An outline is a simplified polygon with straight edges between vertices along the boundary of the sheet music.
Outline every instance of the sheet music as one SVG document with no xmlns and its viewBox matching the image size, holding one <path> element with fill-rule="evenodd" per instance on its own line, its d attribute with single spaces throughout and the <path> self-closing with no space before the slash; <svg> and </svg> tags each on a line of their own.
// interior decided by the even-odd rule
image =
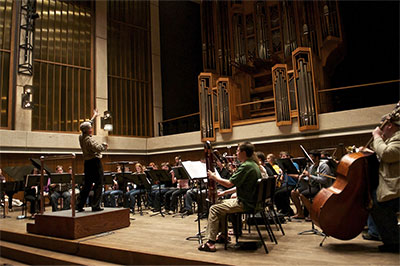
<svg viewBox="0 0 400 266">
<path fill-rule="evenodd" d="M 184 167 L 189 175 L 192 179 L 201 178 L 206 178 L 207 176 L 206 164 L 201 162 L 202 161 L 184 161 L 183 163 L 182 161 L 183 168 Z"/>
</svg>

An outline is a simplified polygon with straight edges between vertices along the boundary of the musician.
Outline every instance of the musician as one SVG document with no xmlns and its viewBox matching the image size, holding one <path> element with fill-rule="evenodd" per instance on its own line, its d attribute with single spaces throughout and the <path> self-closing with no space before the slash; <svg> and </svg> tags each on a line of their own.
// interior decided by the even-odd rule
<svg viewBox="0 0 400 266">
<path fill-rule="evenodd" d="M 177 167 L 178 166 L 182 166 L 182 164 L 181 155 L 180 157 L 179 155 L 175 157 L 175 165 L 173 165 Z"/>
<path fill-rule="evenodd" d="M 113 179 L 113 181 L 112 188 L 104 192 L 103 196 L 104 200 L 104 206 L 107 207 L 116 207 L 117 205 L 117 201 L 118 197 L 123 195 L 123 194 L 122 190 L 119 189 L 123 187 L 123 184 L 118 182 L 117 176 L 115 175 Z M 117 173 L 121 173 L 122 172 L 121 167 L 122 166 L 117 165 L 116 170 Z"/>
<path fill-rule="evenodd" d="M 256 156 L 259 162 L 259 165 L 263 167 L 263 169 L 262 171 L 260 167 L 260 169 L 263 176 L 264 177 L 271 176 L 275 176 L 273 175 L 277 174 L 268 167 L 266 167 L 266 157 L 264 153 L 260 151 L 257 151 L 256 154 Z"/>
<path fill-rule="evenodd" d="M 78 213 L 84 211 L 83 207 L 86 201 L 93 184 L 94 195 L 92 203 L 92 211 L 100 211 L 104 210 L 100 207 L 101 201 L 102 191 L 103 173 L 103 167 L 100 160 L 102 156 L 101 152 L 107 150 L 109 144 L 103 143 L 104 144 L 99 144 L 92 138 L 93 130 L 92 126 L 98 114 L 97 110 L 95 110 L 91 121 L 81 123 L 80 128 L 83 134 L 79 136 L 79 140 L 81 148 L 83 153 L 84 165 L 85 182 L 82 190 L 80 200 L 77 206 Z"/>
<path fill-rule="evenodd" d="M 198 247 L 200 251 L 215 252 L 216 250 L 215 244 L 217 240 L 217 234 L 220 232 L 225 232 L 225 218 L 226 214 L 253 210 L 256 206 L 256 190 L 257 180 L 261 177 L 261 173 L 257 163 L 253 160 L 254 149 L 255 151 L 254 145 L 249 142 L 239 144 L 237 151 L 237 157 L 242 163 L 229 180 L 222 179 L 210 171 L 208 173 L 209 178 L 228 188 L 236 186 L 237 198 L 224 200 L 222 203 L 212 205 L 209 212 L 207 231 L 208 242 Z M 218 241 L 223 242 L 226 236 L 220 235 Z"/>
<path fill-rule="evenodd" d="M 39 199 L 40 199 L 40 195 L 38 193 L 40 189 L 39 190 L 39 186 L 33 186 L 29 188 L 25 188 L 25 191 L 24 196 L 25 200 L 30 202 L 30 209 L 31 217 L 29 218 L 33 219 L 38 210 L 38 206 L 40 206 Z M 39 175 L 40 173 L 40 171 L 36 168 L 34 168 L 32 172 L 33 175 Z"/>
<path fill-rule="evenodd" d="M 280 187 L 282 182 L 283 182 L 283 173 L 279 166 L 276 162 L 276 158 L 274 154 L 273 155 L 272 153 L 267 155 L 267 159 L 266 160 L 269 165 L 273 168 L 276 174 L 278 174 L 277 181 L 277 187 Z"/>
<path fill-rule="evenodd" d="M 290 196 L 291 192 L 295 187 L 297 183 L 297 180 L 299 175 L 292 175 L 294 174 L 289 175 L 285 173 L 282 175 L 284 176 L 283 180 L 284 180 L 280 188 L 279 188 L 275 191 L 274 200 L 275 203 L 278 211 L 279 212 L 285 216 L 292 216 L 295 214 L 294 213 L 290 206 Z M 290 157 L 289 153 L 285 151 L 281 151 L 280 154 L 280 158 L 283 159 L 290 159 Z M 295 169 L 299 170 L 299 167 L 297 163 L 293 162 L 293 165 L 297 168 Z"/>
<path fill-rule="evenodd" d="M 189 215 L 193 214 L 192 207 L 193 202 L 194 200 L 197 204 L 199 209 L 198 211 L 202 214 L 198 215 L 202 218 L 208 217 L 207 216 L 207 208 L 203 207 L 206 206 L 206 189 L 205 185 L 204 185 L 207 180 L 208 179 L 203 179 L 202 185 L 200 188 L 200 181 L 196 180 L 194 181 L 194 187 L 188 190 L 187 191 L 184 199 L 185 199 L 184 207 L 182 211 L 183 215 Z M 196 188 L 195 186 L 196 184 L 197 186 Z M 201 198 L 200 195 L 201 192 Z"/>
<path fill-rule="evenodd" d="M 172 180 L 173 184 L 177 184 L 177 188 L 173 189 L 171 189 L 165 193 L 165 211 L 169 214 L 173 214 L 175 213 L 177 209 L 178 197 L 182 195 L 185 195 L 189 188 L 189 179 L 177 179 L 173 171 L 171 172 L 172 176 Z"/>
<path fill-rule="evenodd" d="M 175 191 L 176 189 L 177 184 L 173 183 L 174 177 L 174 173 L 169 163 L 165 162 L 161 164 L 161 169 L 166 171 L 170 177 L 171 179 L 163 184 L 161 186 L 161 192 L 158 187 L 152 191 L 152 197 L 153 201 L 152 201 L 154 209 L 153 211 L 157 212 L 160 211 L 161 207 L 163 203 L 164 196 L 167 192 L 171 193 Z"/>
<path fill-rule="evenodd" d="M 320 160 L 322 154 L 318 151 L 311 151 L 310 156 L 314 163 L 313 165 L 312 165 L 299 176 L 300 185 L 298 189 L 292 190 L 291 195 L 292 200 L 296 208 L 296 214 L 290 218 L 297 219 L 303 219 L 305 218 L 303 209 L 302 205 L 307 207 L 308 202 L 309 203 L 308 199 L 314 197 L 319 191 L 323 187 L 328 188 L 331 184 L 331 180 L 325 175 L 332 175 L 329 166 L 325 162 Z"/>
<path fill-rule="evenodd" d="M 400 187 L 400 117 L 392 117 L 381 130 L 378 126 L 372 133 L 374 139 L 371 146 L 380 160 L 379 173 L 379 183 L 377 189 L 372 193 L 373 201 L 372 216 L 384 244 L 378 247 L 381 252 L 394 252 L 399 253 L 399 241 L 400 237 L 397 216 L 399 209 Z"/>
<path fill-rule="evenodd" d="M 132 213 L 134 213 L 135 205 L 136 199 L 139 207 L 141 204 L 141 200 L 140 195 L 145 193 L 145 187 L 143 186 L 136 186 L 135 184 L 134 189 L 130 190 L 132 191 L 126 192 L 126 193 L 129 198 L 130 204 L 130 209 Z M 144 168 L 140 163 L 136 163 L 135 166 L 136 171 L 135 174 L 144 174 Z M 155 163 L 154 166 L 156 166 Z"/>
<path fill-rule="evenodd" d="M 158 170 L 158 167 L 154 162 L 150 162 L 148 168 L 150 168 L 154 170 Z"/>
<path fill-rule="evenodd" d="M 53 212 L 58 211 L 58 200 L 59 198 L 63 198 L 63 210 L 66 210 L 70 208 L 71 195 L 69 191 L 70 187 L 71 189 L 71 184 L 56 184 L 52 183 L 51 185 L 50 183 L 50 201 L 52 206 L 52 210 Z M 61 174 L 63 173 L 63 168 L 61 165 L 57 165 L 56 168 L 56 173 Z"/>
</svg>

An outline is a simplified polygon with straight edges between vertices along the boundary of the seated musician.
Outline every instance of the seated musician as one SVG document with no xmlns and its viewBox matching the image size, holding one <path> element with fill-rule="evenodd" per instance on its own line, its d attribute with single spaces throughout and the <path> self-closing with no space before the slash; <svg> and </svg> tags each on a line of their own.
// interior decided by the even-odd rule
<svg viewBox="0 0 400 266">
<path fill-rule="evenodd" d="M 299 180 L 300 184 L 298 189 L 292 190 L 291 195 L 292 200 L 296 208 L 296 214 L 291 218 L 296 219 L 303 219 L 305 218 L 303 209 L 302 204 L 307 207 L 309 200 L 307 199 L 313 198 L 319 191 L 323 187 L 327 188 L 332 184 L 331 180 L 325 175 L 332 175 L 329 166 L 325 162 L 320 160 L 321 156 L 321 153 L 317 151 L 311 151 L 310 154 L 311 159 L 314 161 L 314 164 L 307 169 L 299 176 Z"/>
<path fill-rule="evenodd" d="M 376 128 L 372 133 L 374 139 L 371 146 L 380 160 L 379 173 L 379 183 L 377 189 L 372 194 L 373 201 L 372 216 L 384 244 L 378 247 L 381 252 L 392 252 L 399 253 L 399 244 L 400 236 L 397 215 L 400 210 L 399 206 L 400 190 L 400 117 L 392 117 L 382 129 Z"/>
<path fill-rule="evenodd" d="M 273 155 L 272 153 L 267 155 L 267 159 L 266 160 L 269 165 L 273 168 L 276 174 L 278 174 L 277 181 L 277 185 L 278 189 L 280 187 L 282 182 L 283 182 L 283 173 L 279 166 L 276 162 L 276 158 L 274 154 Z"/>
<path fill-rule="evenodd" d="M 148 168 L 155 170 L 158 170 L 158 164 L 157 166 L 154 162 L 150 162 L 148 166 Z"/>
<path fill-rule="evenodd" d="M 173 166 L 182 166 L 182 163 L 181 156 L 176 156 L 175 159 L 175 165 Z"/>
<path fill-rule="evenodd" d="M 134 189 L 129 192 L 126 193 L 129 194 L 130 208 L 131 212 L 134 213 L 135 207 L 136 200 L 139 207 L 141 204 L 141 200 L 140 195 L 146 193 L 145 188 L 144 186 L 140 186 L 134 185 Z M 144 174 L 144 168 L 140 163 L 136 163 L 135 166 L 135 170 L 136 168 L 135 174 Z M 156 165 L 154 163 L 153 170 Z"/>
<path fill-rule="evenodd" d="M 225 232 L 225 218 L 226 214 L 254 210 L 256 203 L 256 190 L 257 180 L 262 176 L 257 162 L 254 161 L 253 155 L 255 150 L 254 145 L 248 142 L 239 144 L 237 151 L 237 157 L 242 163 L 229 180 L 222 179 L 210 171 L 208 173 L 209 177 L 225 187 L 230 188 L 236 185 L 237 198 L 224 200 L 222 203 L 212 205 L 209 212 L 207 231 L 207 235 L 208 241 L 197 248 L 202 251 L 212 252 L 216 251 L 215 243 L 218 241 L 224 242 L 224 238 L 228 237 L 221 234 L 217 240 L 218 232 Z"/>
<path fill-rule="evenodd" d="M 151 192 L 153 201 L 153 206 L 154 210 L 152 211 L 159 212 L 164 202 L 164 196 L 167 192 L 169 194 L 168 197 L 170 197 L 171 193 L 178 189 L 176 188 L 177 184 L 173 183 L 174 177 L 174 173 L 169 163 L 167 162 L 166 162 L 161 164 L 161 169 L 166 171 L 170 177 L 170 180 L 165 182 L 161 187 L 161 191 L 158 187 Z"/>
<path fill-rule="evenodd" d="M 205 208 L 206 204 L 206 183 L 207 179 L 203 179 L 202 186 L 199 194 L 200 181 L 196 180 L 194 181 L 193 186 L 191 189 L 187 190 L 187 191 L 184 198 L 185 199 L 184 206 L 183 210 L 180 211 L 185 215 L 189 215 L 193 214 L 192 207 L 194 201 L 196 202 L 199 209 L 198 211 L 201 213 L 200 217 L 203 218 L 207 217 L 207 208 Z M 200 195 L 201 192 L 201 197 Z"/>
<path fill-rule="evenodd" d="M 275 176 L 273 175 L 277 174 L 268 167 L 266 167 L 266 163 L 267 163 L 265 154 L 263 152 L 259 151 L 258 151 L 255 153 L 258 160 L 260 166 L 263 166 L 260 169 L 263 176 L 264 177 L 271 176 Z M 265 170 L 261 170 L 262 168 Z"/>
<path fill-rule="evenodd" d="M 27 202 L 29 201 L 30 203 L 30 209 L 31 217 L 29 218 L 34 218 L 35 214 L 38 212 L 40 204 L 39 202 L 40 198 L 39 191 L 40 191 L 40 187 L 38 186 L 34 186 L 30 187 L 26 187 L 25 190 L 24 197 Z M 33 175 L 40 175 L 40 171 L 36 168 L 34 168 L 32 172 Z"/>
<path fill-rule="evenodd" d="M 177 183 L 177 187 L 176 189 L 172 189 L 165 193 L 165 211 L 169 214 L 174 214 L 177 210 L 178 206 L 178 200 L 179 196 L 184 195 L 186 194 L 189 188 L 189 179 L 177 179 L 175 176 L 173 171 L 171 172 L 172 176 L 172 181 L 173 183 Z"/>
<path fill-rule="evenodd" d="M 70 195 L 69 189 L 71 188 L 71 184 L 70 183 L 66 184 L 52 184 L 54 183 L 50 184 L 50 199 L 52 207 L 52 212 L 58 211 L 58 200 L 59 198 L 63 198 L 63 208 L 61 209 L 66 210 L 70 208 L 71 193 Z M 57 165 L 56 169 L 56 173 L 60 174 L 63 173 L 63 168 L 61 165 Z"/>
<path fill-rule="evenodd" d="M 119 183 L 116 174 L 113 179 L 113 185 L 112 183 L 111 189 L 106 190 L 103 195 L 104 202 L 104 206 L 107 207 L 116 207 L 117 205 L 117 203 L 118 197 L 123 195 L 123 194 L 122 190 L 119 189 L 123 187 L 123 186 L 124 185 Z M 118 165 L 117 164 L 116 173 L 121 173 L 121 167 Z"/>
<path fill-rule="evenodd" d="M 280 188 L 278 188 L 275 192 L 274 199 L 278 212 L 284 215 L 285 216 L 292 216 L 295 214 L 294 213 L 290 206 L 290 196 L 291 192 L 295 187 L 296 186 L 299 175 L 289 174 L 284 173 L 283 176 L 284 176 L 284 180 Z M 289 153 L 285 151 L 281 151 L 280 154 L 280 158 L 283 159 L 290 159 L 290 157 Z M 299 167 L 297 163 L 293 162 L 293 165 L 297 168 L 295 169 L 299 170 Z"/>
</svg>

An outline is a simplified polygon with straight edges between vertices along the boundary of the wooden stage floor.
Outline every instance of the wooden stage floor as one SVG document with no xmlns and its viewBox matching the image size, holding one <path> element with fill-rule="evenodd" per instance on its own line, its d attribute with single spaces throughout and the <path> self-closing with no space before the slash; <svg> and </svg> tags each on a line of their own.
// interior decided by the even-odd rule
<svg viewBox="0 0 400 266">
<path fill-rule="evenodd" d="M 342 241 L 331 238 L 326 239 L 323 247 L 318 246 L 323 237 L 312 235 L 298 235 L 298 233 L 311 228 L 311 223 L 303 221 L 299 222 L 289 222 L 283 225 L 286 235 L 282 236 L 281 232 L 274 231 L 278 241 L 277 245 L 271 243 L 269 239 L 265 239 L 270 253 L 265 255 L 264 249 L 260 248 L 256 251 L 240 251 L 229 248 L 225 251 L 222 244 L 217 245 L 218 252 L 214 253 L 201 252 L 197 250 L 198 241 L 187 241 L 186 237 L 195 235 L 197 231 L 197 224 L 194 220 L 195 215 L 183 218 L 169 216 L 163 217 L 159 215 L 152 217 L 147 214 L 141 215 L 131 215 L 132 220 L 130 227 L 125 228 L 110 232 L 75 240 L 66 240 L 64 241 L 83 243 L 99 246 L 158 255 L 186 258 L 204 262 L 233 265 L 265 265 L 269 264 L 300 265 L 350 265 L 400 265 L 400 255 L 380 253 L 377 247 L 381 242 L 363 240 L 361 236 L 349 241 Z M 21 213 L 16 211 L 8 214 L 12 217 L 0 219 L 0 230 L 26 234 L 26 223 L 33 220 L 17 220 L 16 217 Z M 254 227 L 251 237 L 245 231 L 243 239 L 257 239 L 256 231 Z M 206 226 L 206 220 L 201 220 L 202 227 Z M 266 231 L 262 230 L 262 234 L 266 235 Z"/>
</svg>

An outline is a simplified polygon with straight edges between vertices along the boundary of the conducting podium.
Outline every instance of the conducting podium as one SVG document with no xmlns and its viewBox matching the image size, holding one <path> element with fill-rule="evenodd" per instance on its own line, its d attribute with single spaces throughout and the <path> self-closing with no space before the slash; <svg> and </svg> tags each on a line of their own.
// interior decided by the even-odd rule
<svg viewBox="0 0 400 266">
<path fill-rule="evenodd" d="M 27 231 L 30 233 L 69 239 L 75 239 L 110 231 L 130 226 L 129 210 L 122 208 L 106 208 L 101 212 L 92 212 L 88 211 L 77 213 L 75 211 L 75 189 L 72 190 L 71 201 L 71 209 L 55 212 L 45 212 L 43 199 L 41 203 L 41 209 L 40 214 L 36 215 L 34 224 L 30 223 L 27 224 Z M 70 160 L 72 167 L 72 174 L 51 174 L 51 183 L 71 183 L 73 188 L 77 182 L 84 182 L 84 175 L 78 176 L 76 181 L 75 169 L 76 169 L 75 154 L 70 155 L 54 156 L 45 157 L 43 155 L 40 159 L 42 172 L 40 176 L 40 185 L 41 197 L 43 198 L 43 186 L 45 183 L 45 176 L 43 166 L 45 161 L 55 161 Z"/>
</svg>

